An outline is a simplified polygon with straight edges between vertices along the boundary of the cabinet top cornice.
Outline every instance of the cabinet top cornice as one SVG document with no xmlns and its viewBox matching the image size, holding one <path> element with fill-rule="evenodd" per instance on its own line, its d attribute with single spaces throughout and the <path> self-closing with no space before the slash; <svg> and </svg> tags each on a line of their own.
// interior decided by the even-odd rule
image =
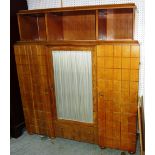
<svg viewBox="0 0 155 155">
<path fill-rule="evenodd" d="M 26 14 L 41 13 L 56 12 L 72 11 L 85 10 L 91 10 L 106 9 L 113 9 L 128 8 L 134 8 L 132 9 L 136 8 L 136 5 L 133 3 L 127 3 L 125 4 L 115 4 L 103 5 L 99 5 L 83 6 L 68 7 L 56 8 L 43 9 L 27 10 L 21 10 L 16 14 Z"/>
</svg>

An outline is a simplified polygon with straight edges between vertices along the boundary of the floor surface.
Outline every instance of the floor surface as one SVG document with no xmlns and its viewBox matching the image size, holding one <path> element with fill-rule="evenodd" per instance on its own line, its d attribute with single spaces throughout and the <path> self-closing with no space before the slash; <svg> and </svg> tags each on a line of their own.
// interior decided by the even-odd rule
<svg viewBox="0 0 155 155">
<path fill-rule="evenodd" d="M 122 151 L 111 149 L 99 149 L 101 148 L 97 145 L 80 142 L 75 141 L 61 138 L 50 139 L 47 137 L 42 136 L 38 135 L 30 135 L 25 131 L 23 134 L 23 135 L 16 139 L 12 138 L 11 139 L 10 149 L 11 151 L 11 155 L 121 155 L 121 153 Z M 139 150 L 139 143 L 138 141 L 137 150 L 135 154 L 136 155 L 140 155 Z M 125 155 L 129 155 L 126 151 L 125 154 Z"/>
</svg>

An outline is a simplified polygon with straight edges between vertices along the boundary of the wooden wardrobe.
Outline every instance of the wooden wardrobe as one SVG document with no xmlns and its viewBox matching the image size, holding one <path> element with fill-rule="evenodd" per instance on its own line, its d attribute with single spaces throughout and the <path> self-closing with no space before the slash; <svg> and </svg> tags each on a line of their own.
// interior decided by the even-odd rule
<svg viewBox="0 0 155 155">
<path fill-rule="evenodd" d="M 97 144 L 102 148 L 111 148 L 130 151 L 129 152 L 133 154 L 136 150 L 137 111 L 139 71 L 139 53 L 140 49 L 138 41 L 134 40 L 135 12 L 136 4 L 130 3 L 131 4 L 103 5 L 93 6 L 73 7 L 33 10 L 22 10 L 17 14 L 19 27 L 20 36 L 21 40 L 15 44 L 14 48 L 19 82 L 26 125 L 27 133 L 46 135 L 50 137 L 60 137 Z M 71 114 L 75 99 L 77 98 L 76 105 L 81 110 L 82 114 L 77 116 L 80 119 L 65 119 L 61 117 L 61 112 L 65 114 L 65 105 L 70 104 L 67 109 Z M 76 72 L 77 76 L 82 73 L 82 80 L 88 85 L 77 83 L 76 87 L 69 84 L 72 81 L 73 75 L 76 80 L 75 75 L 70 74 Z M 77 86 L 78 93 L 87 100 L 83 100 L 75 96 L 71 96 L 72 92 L 68 93 L 69 86 L 76 91 Z M 72 71 L 66 69 L 62 63 L 65 59 L 71 63 L 67 68 L 71 67 Z M 67 102 L 64 99 L 66 93 L 73 99 Z M 65 80 L 62 78 L 66 78 L 68 84 L 59 84 L 60 80 Z M 61 103 L 62 108 L 59 107 L 58 102 L 62 96 Z M 63 92 L 59 93 L 59 87 L 63 87 Z M 71 61 L 74 52 L 75 61 Z M 87 70 L 83 70 L 82 62 Z M 69 58 L 64 54 L 69 53 Z M 59 64 L 55 59 L 60 59 Z M 82 60 L 88 60 L 87 64 Z M 74 63 L 76 71 L 74 71 Z M 61 70 L 61 74 L 57 73 Z M 85 89 L 87 87 L 92 89 Z M 87 76 L 89 73 L 90 77 Z"/>
</svg>

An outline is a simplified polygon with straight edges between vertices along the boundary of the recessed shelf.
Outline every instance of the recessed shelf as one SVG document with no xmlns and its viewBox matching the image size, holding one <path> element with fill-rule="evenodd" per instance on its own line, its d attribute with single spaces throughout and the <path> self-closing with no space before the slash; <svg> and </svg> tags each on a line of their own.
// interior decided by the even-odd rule
<svg viewBox="0 0 155 155">
<path fill-rule="evenodd" d="M 98 29 L 99 35 L 99 40 L 108 40 L 125 39 L 133 39 L 134 25 L 134 18 L 133 9 L 131 8 L 124 9 L 124 8 L 122 9 L 113 9 L 103 10 L 99 10 L 99 14 L 98 18 L 99 24 L 99 31 Z"/>
<path fill-rule="evenodd" d="M 25 41 L 34 40 L 42 41 L 46 40 L 46 32 L 45 15 L 43 14 L 25 14 L 23 15 L 19 15 L 18 18 L 20 34 L 21 40 L 27 40 Z"/>
<path fill-rule="evenodd" d="M 48 13 L 47 16 L 47 34 L 49 42 L 51 40 L 94 40 L 96 39 L 95 22 L 95 15 L 96 17 L 95 11 L 91 11 L 87 10 L 89 11 L 73 11 L 57 13 Z"/>
</svg>

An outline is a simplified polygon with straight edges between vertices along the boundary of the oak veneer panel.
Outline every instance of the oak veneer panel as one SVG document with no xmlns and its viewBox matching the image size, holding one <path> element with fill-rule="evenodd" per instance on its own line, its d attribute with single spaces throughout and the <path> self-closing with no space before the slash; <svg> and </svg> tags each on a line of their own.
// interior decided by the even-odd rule
<svg viewBox="0 0 155 155">
<path fill-rule="evenodd" d="M 139 77 L 139 70 L 133 70 L 132 68 L 130 76 L 130 81 L 138 81 Z"/>
<path fill-rule="evenodd" d="M 119 57 L 114 57 L 114 68 L 119 69 L 121 68 L 122 64 L 122 59 Z"/>
<path fill-rule="evenodd" d="M 97 48 L 97 77 L 98 99 L 98 121 L 99 143 L 100 147 L 107 147 L 120 149 L 135 152 L 136 146 L 136 129 L 137 123 L 136 125 L 138 94 L 138 75 L 139 57 L 137 57 L 139 54 L 138 45 L 124 44 L 115 45 L 117 44 L 113 44 L 109 45 L 99 45 Z"/>
<path fill-rule="evenodd" d="M 128 150 L 130 152 L 135 152 L 136 147 L 136 143 L 133 143 L 129 141 L 122 141 L 120 148 L 122 150 Z"/>
<path fill-rule="evenodd" d="M 53 13 L 48 13 L 46 14 L 47 28 L 47 36 L 49 41 L 52 40 L 94 40 L 96 39 L 95 20 L 95 11 L 74 11 L 76 12 L 71 11 L 71 12 Z"/>
<path fill-rule="evenodd" d="M 63 26 L 63 30 L 64 40 L 95 40 L 96 36 L 95 25 L 95 11 L 79 11 L 75 12 L 63 12 L 62 18 L 63 22 L 62 21 Z"/>
<path fill-rule="evenodd" d="M 130 82 L 128 81 L 121 81 L 122 87 L 122 91 L 129 91 L 130 89 Z M 134 90 L 137 92 L 137 89 Z"/>
<path fill-rule="evenodd" d="M 102 5 L 98 5 L 84 6 L 68 7 L 55 8 L 45 9 L 29 10 L 21 10 L 20 9 L 19 14 L 27 14 L 38 13 L 42 12 L 41 13 L 53 12 L 57 12 L 70 11 L 74 11 L 85 10 L 89 10 L 104 9 L 112 9 L 127 8 L 134 8 L 132 9 L 136 8 L 136 5 L 133 3 L 128 3 L 124 4 L 114 4 Z"/>
<path fill-rule="evenodd" d="M 113 82 L 113 89 L 116 91 L 121 91 L 122 89 L 122 85 L 121 81 L 115 80 Z"/>
<path fill-rule="evenodd" d="M 123 56 L 122 61 L 122 68 L 125 69 L 130 69 L 130 65 L 131 61 L 130 63 L 130 58 L 124 58 Z"/>
<path fill-rule="evenodd" d="M 135 57 L 139 58 L 140 57 L 140 53 L 139 50 L 140 52 L 140 47 L 135 45 L 134 45 L 132 46 L 131 47 L 131 57 Z"/>
<path fill-rule="evenodd" d="M 107 32 L 106 34 L 107 29 L 106 18 L 107 11 L 105 10 L 101 10 L 103 11 L 98 11 L 98 39 L 101 40 L 106 40 L 107 36 Z"/>
<path fill-rule="evenodd" d="M 22 40 L 28 40 L 26 41 L 35 40 L 46 40 L 46 33 L 45 18 L 44 14 L 32 14 L 30 15 L 18 15 L 18 22 L 19 26 L 20 38 Z"/>
<path fill-rule="evenodd" d="M 126 113 L 137 113 L 137 105 L 133 103 L 129 102 L 127 104 L 123 103 L 121 106 L 121 111 L 125 112 Z"/>
<path fill-rule="evenodd" d="M 109 57 L 113 56 L 114 52 L 114 48 L 113 45 L 103 45 L 105 46 L 101 45 L 98 45 L 97 48 L 97 56 L 108 56 L 106 57 L 111 56 Z"/>
<path fill-rule="evenodd" d="M 97 60 L 97 66 L 103 68 L 104 68 L 104 58 L 100 57 L 98 57 Z"/>
<path fill-rule="evenodd" d="M 124 39 L 133 39 L 133 9 L 110 9 L 112 10 L 107 10 L 107 40 Z"/>
<path fill-rule="evenodd" d="M 93 143 L 98 143 L 97 128 L 94 128 L 94 125 L 92 124 L 76 122 L 77 121 L 61 120 L 56 120 L 55 123 L 55 133 L 57 137 L 61 137 L 74 140 L 86 142 Z"/>
<path fill-rule="evenodd" d="M 104 79 L 107 80 L 112 80 L 113 78 L 113 69 L 104 69 Z"/>
<path fill-rule="evenodd" d="M 122 69 L 122 80 L 126 81 L 130 81 L 130 69 Z"/>
<path fill-rule="evenodd" d="M 113 75 L 113 79 L 116 80 L 121 81 L 121 73 L 122 73 L 121 69 L 114 69 Z"/>
<path fill-rule="evenodd" d="M 104 57 L 104 68 L 110 68 L 108 69 L 113 68 L 113 66 L 114 60 L 113 62 L 113 57 Z"/>
<path fill-rule="evenodd" d="M 115 45 L 114 48 L 114 57 L 121 57 L 122 55 L 122 46 L 120 45 Z"/>
<path fill-rule="evenodd" d="M 38 31 L 39 40 L 44 40 L 42 41 L 47 40 L 46 29 L 45 16 L 44 14 L 43 16 L 41 16 L 37 17 L 37 21 Z"/>
<path fill-rule="evenodd" d="M 122 48 L 122 57 L 130 57 L 131 53 L 131 49 L 130 45 L 123 45 Z"/>
<path fill-rule="evenodd" d="M 139 63 L 140 65 L 139 59 L 140 58 L 131 58 L 131 69 L 139 69 Z"/>
<path fill-rule="evenodd" d="M 53 40 L 63 40 L 63 26 L 62 21 L 63 23 L 62 19 L 62 17 L 63 19 L 62 14 L 57 14 L 49 13 L 47 14 L 46 14 L 47 30 L 47 39 L 48 41 Z"/>
<path fill-rule="evenodd" d="M 23 40 L 37 40 L 38 38 L 38 30 L 36 17 L 27 15 L 19 15 L 18 18 L 19 25 L 20 35 L 20 39 Z"/>
<path fill-rule="evenodd" d="M 48 81 L 47 67 L 45 66 L 47 65 L 46 61 L 46 57 L 44 52 L 46 51 L 45 47 L 40 45 L 16 45 L 15 48 L 15 53 L 17 69 L 20 88 L 20 90 L 22 98 L 23 109 L 26 122 L 26 127 L 29 133 L 36 133 L 51 136 L 49 137 L 54 136 L 54 134 L 52 120 L 51 98 L 50 93 Z M 19 62 L 18 64 L 19 60 L 20 58 L 20 64 Z"/>
</svg>

